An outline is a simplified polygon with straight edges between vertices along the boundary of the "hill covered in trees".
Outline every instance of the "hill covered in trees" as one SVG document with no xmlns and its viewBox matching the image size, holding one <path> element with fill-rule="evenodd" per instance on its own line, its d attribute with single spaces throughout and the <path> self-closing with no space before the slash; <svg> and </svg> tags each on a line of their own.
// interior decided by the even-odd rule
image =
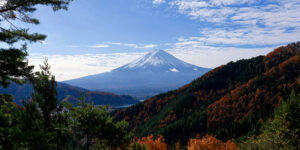
<svg viewBox="0 0 300 150">
<path fill-rule="evenodd" d="M 163 136 L 168 144 L 174 144 L 178 141 L 183 144 L 187 144 L 190 138 L 194 138 L 198 134 L 203 136 L 207 134 L 212 135 L 221 140 L 226 141 L 230 139 L 242 139 L 259 133 L 262 125 L 268 120 L 273 117 L 274 111 L 282 102 L 288 99 L 291 92 L 300 90 L 300 42 L 277 48 L 272 52 L 265 56 L 260 56 L 253 58 L 232 62 L 214 69 L 191 83 L 173 91 L 155 96 L 143 102 L 128 108 L 120 110 L 114 113 L 115 120 L 120 120 L 124 119 L 129 122 L 129 127 L 137 136 L 142 137 L 150 134 Z"/>
<path fill-rule="evenodd" d="M 139 101 L 130 96 L 122 95 L 117 95 L 112 93 L 95 91 L 90 91 L 86 89 L 73 86 L 63 83 L 58 82 L 60 83 L 57 83 L 57 91 L 58 97 L 57 97 L 59 101 L 67 101 L 72 103 L 75 104 L 77 100 L 80 96 L 80 94 L 84 94 L 86 97 L 86 102 L 91 103 L 95 105 L 104 105 L 108 104 L 114 106 L 121 106 L 125 105 L 134 104 L 138 102 Z M 21 106 L 24 99 L 25 101 L 30 99 L 34 90 L 33 89 L 31 84 L 29 84 L 19 85 L 15 83 L 11 83 L 7 88 L 0 87 L 0 93 L 6 94 L 10 94 L 14 96 L 14 101 Z"/>
</svg>

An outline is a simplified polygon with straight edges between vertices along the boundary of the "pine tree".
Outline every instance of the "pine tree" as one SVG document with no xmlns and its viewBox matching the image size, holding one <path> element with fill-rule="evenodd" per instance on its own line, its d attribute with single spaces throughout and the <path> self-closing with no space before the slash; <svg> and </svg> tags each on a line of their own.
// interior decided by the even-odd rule
<svg viewBox="0 0 300 150">
<path fill-rule="evenodd" d="M 5 48 L 0 48 L 0 85 L 7 87 L 11 81 L 21 83 L 25 80 L 20 80 L 31 76 L 33 66 L 29 66 L 26 57 L 28 55 L 26 46 L 28 42 L 30 43 L 45 40 L 46 36 L 42 34 L 36 33 L 29 33 L 29 29 L 20 27 L 17 27 L 13 22 L 17 20 L 22 22 L 36 25 L 39 24 L 39 20 L 30 16 L 36 11 L 36 5 L 42 5 L 51 6 L 54 11 L 62 9 L 67 9 L 67 6 L 71 0 L 2 0 L 0 4 L 0 42 L 5 44 L 8 46 Z M 14 45 L 20 45 L 18 44 L 23 43 L 21 47 L 18 48 Z"/>
<path fill-rule="evenodd" d="M 50 66 L 48 63 L 47 59 L 45 59 L 44 64 L 45 65 L 40 65 L 41 70 L 40 72 L 36 72 L 36 77 L 34 77 L 32 81 L 34 92 L 32 95 L 32 100 L 37 103 L 43 115 L 44 123 L 44 129 L 46 130 L 50 128 L 51 128 L 51 114 L 55 113 L 56 109 L 58 106 L 57 92 L 56 90 L 57 84 L 55 80 L 55 77 L 51 75 L 50 70 Z"/>
<path fill-rule="evenodd" d="M 93 148 L 98 149 L 115 149 L 119 148 L 124 149 L 128 146 L 132 138 L 131 134 L 127 132 L 127 122 L 123 121 L 117 122 L 113 122 L 111 118 L 108 113 L 108 106 L 96 106 L 89 104 L 85 102 L 85 97 L 81 96 L 79 99 L 80 101 L 76 107 L 73 107 L 70 103 L 67 107 L 70 112 L 70 123 L 73 135 L 77 142 L 78 143 L 76 147 L 86 150 Z"/>
<path fill-rule="evenodd" d="M 24 111 L 19 111 L 17 117 L 17 125 L 13 127 L 15 131 L 13 136 L 16 138 L 12 139 L 17 143 L 15 147 L 21 147 L 25 149 L 54 149 L 59 150 L 66 149 L 68 144 L 67 136 L 72 133 L 66 133 L 68 126 L 67 122 L 68 116 L 64 110 L 63 112 L 63 106 L 58 101 L 56 88 L 57 84 L 55 80 L 55 77 L 51 75 L 50 70 L 50 66 L 45 58 L 44 65 L 40 65 L 41 70 L 40 72 L 36 72 L 31 81 L 33 85 L 34 92 L 32 95 L 32 100 L 30 101 L 24 102 Z"/>
<path fill-rule="evenodd" d="M 11 134 L 13 130 L 11 128 L 13 125 L 14 118 L 13 113 L 14 110 L 15 112 L 15 107 L 12 102 L 13 98 L 13 96 L 4 94 L 0 94 L 0 149 L 9 149 L 13 148 L 10 146 L 12 145 L 11 140 Z"/>
<path fill-rule="evenodd" d="M 46 35 L 35 33 L 30 33 L 28 28 L 20 27 L 15 25 L 16 21 L 30 24 L 39 25 L 39 20 L 31 16 L 37 10 L 36 6 L 40 5 L 49 6 L 55 11 L 62 9 L 66 10 L 68 5 L 73 0 L 0 0 L 0 41 L 3 46 L 0 49 L 0 86 L 7 87 L 11 82 L 15 82 L 19 84 L 25 83 L 28 80 L 32 81 L 35 92 L 33 95 L 33 101 L 24 103 L 24 108 L 17 107 L 13 102 L 13 97 L 11 96 L 0 94 L 0 149 L 61 149 L 65 145 L 63 132 L 65 116 L 62 114 L 56 112 L 60 112 L 62 108 L 58 106 L 58 102 L 56 96 L 56 83 L 54 77 L 52 77 L 49 71 L 49 65 L 42 66 L 42 71 L 35 74 L 33 74 L 33 66 L 28 65 L 28 61 L 26 57 L 28 56 L 27 49 L 27 43 L 37 42 L 45 40 Z"/>
</svg>

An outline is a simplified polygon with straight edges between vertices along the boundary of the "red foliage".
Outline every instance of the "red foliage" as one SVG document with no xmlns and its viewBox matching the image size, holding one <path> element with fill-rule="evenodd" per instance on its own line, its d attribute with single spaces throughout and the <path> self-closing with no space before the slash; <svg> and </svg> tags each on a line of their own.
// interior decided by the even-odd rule
<svg viewBox="0 0 300 150">
<path fill-rule="evenodd" d="M 230 141 L 224 142 L 213 137 L 214 136 L 206 135 L 204 138 L 200 139 L 190 139 L 188 146 L 188 150 L 239 150 L 239 149 L 234 142 Z"/>
<path fill-rule="evenodd" d="M 246 83 L 232 90 L 227 94 L 219 99 L 209 106 L 207 110 L 208 116 L 207 126 L 212 127 L 226 124 L 226 123 L 234 121 L 236 122 L 244 119 L 251 114 L 256 111 L 265 108 L 273 108 L 279 105 L 284 98 L 284 96 L 288 95 L 295 87 L 298 81 L 297 81 L 300 76 L 300 56 L 293 56 L 274 67 L 273 67 L 263 74 L 262 78 L 260 79 L 256 77 L 250 80 Z M 278 83 L 277 89 L 274 89 L 272 83 Z M 264 85 L 259 88 L 255 88 L 251 85 Z M 287 83 L 288 80 L 295 81 L 291 83 Z M 279 53 L 279 52 L 270 54 L 272 56 Z M 285 53 L 279 49 L 280 53 Z"/>
<path fill-rule="evenodd" d="M 291 44 L 277 48 L 273 51 L 268 54 L 268 55 L 264 57 L 264 62 L 267 68 L 270 68 L 279 63 L 283 60 L 284 60 L 292 56 L 299 55 L 300 55 L 300 49 L 296 48 L 299 47 L 300 47 L 300 42 L 296 42 L 298 43 Z"/>
<path fill-rule="evenodd" d="M 163 136 L 159 135 L 161 136 L 158 136 L 155 140 L 153 136 L 153 135 L 151 135 L 147 137 L 143 137 L 142 139 L 136 139 L 136 143 L 137 142 L 142 145 L 147 145 L 145 146 L 149 149 L 147 150 L 168 150 L 168 146 L 165 142 Z"/>
</svg>

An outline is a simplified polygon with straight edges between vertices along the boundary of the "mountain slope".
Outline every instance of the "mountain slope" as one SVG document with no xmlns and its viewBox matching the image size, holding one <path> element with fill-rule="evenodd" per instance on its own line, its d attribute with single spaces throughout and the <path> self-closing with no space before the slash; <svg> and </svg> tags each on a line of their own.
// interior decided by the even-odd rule
<svg viewBox="0 0 300 150">
<path fill-rule="evenodd" d="M 186 63 L 178 59 L 166 52 L 162 50 L 157 50 L 147 54 L 143 57 L 123 66 L 116 69 L 110 72 L 103 73 L 89 76 L 63 82 L 73 85 L 89 89 L 113 92 L 120 94 L 126 94 L 143 97 L 175 89 L 189 82 L 205 73 L 211 69 L 209 69 L 200 67 Z"/>
<path fill-rule="evenodd" d="M 145 56 L 134 61 L 119 68 L 115 69 L 115 71 L 119 71 L 123 70 L 130 71 L 161 71 L 179 72 L 192 71 L 197 71 L 203 69 L 205 69 L 194 65 L 189 64 L 180 60 L 166 52 L 162 50 L 156 50 L 145 55 Z"/>
<path fill-rule="evenodd" d="M 111 93 L 103 92 L 90 91 L 85 89 L 72 86 L 69 85 L 64 83 L 58 83 L 57 89 L 58 95 L 58 99 L 61 101 L 68 101 L 74 103 L 75 103 L 80 96 L 80 93 L 85 94 L 87 102 L 92 102 L 96 105 L 102 105 L 109 104 L 115 106 L 120 106 L 137 103 L 138 101 L 133 98 L 129 96 L 121 95 L 116 95 Z M 12 83 L 8 88 L 4 88 L 0 87 L 0 93 L 10 94 L 14 96 L 15 98 L 15 102 L 18 104 L 22 105 L 22 99 L 26 100 L 30 99 L 31 96 L 33 91 L 32 86 L 29 84 L 25 84 L 21 86 L 14 83 Z"/>
<path fill-rule="evenodd" d="M 135 132 L 137 136 L 145 136 L 151 134 L 157 135 L 162 134 L 168 143 L 174 143 L 180 140 L 182 144 L 186 144 L 189 138 L 195 137 L 197 133 L 204 135 L 207 134 L 215 135 L 218 139 L 227 140 L 257 133 L 262 123 L 272 116 L 274 108 L 282 101 L 286 99 L 292 90 L 300 91 L 300 42 L 283 47 L 279 47 L 266 56 L 260 56 L 250 59 L 231 62 L 226 65 L 216 68 L 189 84 L 173 91 L 155 96 L 142 103 L 137 104 L 131 107 L 115 112 L 113 117 L 117 120 L 124 119 L 128 121 L 131 129 Z"/>
</svg>

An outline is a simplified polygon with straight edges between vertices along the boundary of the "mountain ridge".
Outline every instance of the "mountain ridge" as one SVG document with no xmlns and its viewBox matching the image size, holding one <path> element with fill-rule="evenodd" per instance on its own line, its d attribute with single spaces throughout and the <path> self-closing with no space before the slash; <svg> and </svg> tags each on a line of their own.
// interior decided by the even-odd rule
<svg viewBox="0 0 300 150">
<path fill-rule="evenodd" d="M 72 85 L 94 90 L 107 91 L 119 94 L 123 94 L 140 97 L 149 96 L 170 90 L 175 89 L 189 82 L 205 73 L 211 69 L 207 68 L 204 68 L 189 64 L 180 60 L 168 53 L 162 50 L 158 50 L 151 52 L 140 58 L 113 70 L 110 72 L 103 73 L 66 81 L 62 81 Z"/>
<path fill-rule="evenodd" d="M 129 122 L 130 129 L 135 132 L 136 136 L 141 137 L 147 136 L 151 134 L 164 136 L 168 144 L 174 144 L 179 141 L 183 144 L 187 144 L 189 138 L 194 138 L 198 134 L 203 135 L 208 134 L 216 136 L 217 138 L 225 141 L 233 138 L 237 138 L 258 133 L 262 123 L 272 116 L 276 107 L 284 100 L 286 100 L 292 91 L 300 91 L 300 42 L 277 48 L 272 52 L 265 56 L 260 56 L 249 59 L 245 59 L 229 63 L 216 68 L 190 83 L 178 89 L 157 95 L 148 99 L 142 103 L 139 103 L 128 108 L 117 111 L 114 114 L 115 121 L 124 119 Z"/>
<path fill-rule="evenodd" d="M 118 95 L 111 93 L 108 92 L 90 91 L 86 89 L 69 85 L 67 84 L 58 82 L 57 89 L 58 96 L 57 97 L 59 101 L 67 101 L 72 103 L 75 104 L 78 102 L 78 98 L 82 95 L 81 94 L 85 95 L 86 101 L 90 103 L 92 103 L 96 105 L 104 105 L 109 104 L 113 106 L 121 106 L 125 105 L 134 104 L 138 102 L 137 100 L 129 96 L 125 95 Z M 17 103 L 17 104 L 22 105 L 22 101 L 25 100 L 25 101 L 30 99 L 33 91 L 32 86 L 28 83 L 21 85 L 19 85 L 15 83 L 11 83 L 11 85 L 6 88 L 4 88 L 0 87 L 0 92 L 6 94 L 10 94 L 14 96 L 15 100 L 13 101 Z"/>
</svg>

